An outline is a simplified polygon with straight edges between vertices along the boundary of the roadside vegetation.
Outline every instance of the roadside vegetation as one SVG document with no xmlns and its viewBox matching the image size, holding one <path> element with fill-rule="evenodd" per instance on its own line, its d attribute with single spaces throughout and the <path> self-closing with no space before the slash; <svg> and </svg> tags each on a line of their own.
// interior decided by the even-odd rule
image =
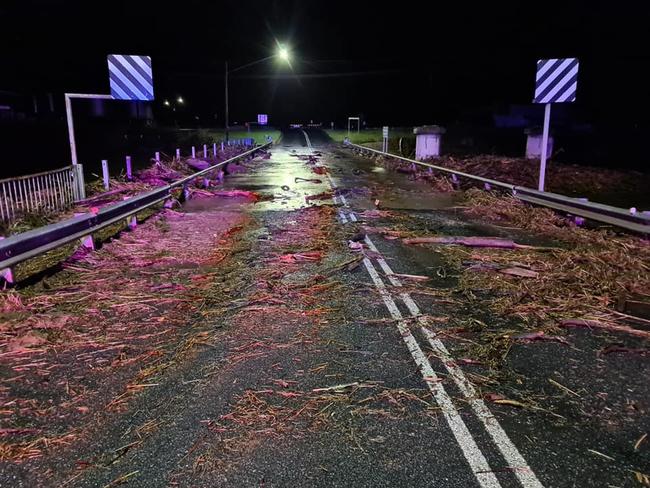
<svg viewBox="0 0 650 488">
<path fill-rule="evenodd" d="M 193 145 L 198 148 L 205 144 L 219 143 L 225 139 L 225 133 L 223 130 L 203 129 L 189 132 L 186 137 L 178 136 L 178 144 L 185 147 Z M 250 131 L 242 130 L 233 130 L 229 131 L 229 136 L 230 140 L 236 140 L 240 139 L 253 138 L 255 143 L 259 145 L 266 144 L 266 136 L 271 136 L 274 142 L 278 142 L 281 136 L 281 132 L 273 128 L 267 130 L 257 128 Z"/>
<path fill-rule="evenodd" d="M 401 137 L 402 141 L 402 155 L 406 157 L 410 157 L 414 154 L 415 142 L 415 138 L 412 128 L 389 128 L 389 151 L 400 155 L 399 141 Z M 353 131 L 350 132 L 350 141 L 355 144 L 362 144 L 375 149 L 381 149 L 383 136 L 381 127 L 376 129 L 367 129 L 359 132 Z M 325 131 L 334 142 L 343 142 L 348 135 L 348 131 L 336 129 Z"/>
</svg>

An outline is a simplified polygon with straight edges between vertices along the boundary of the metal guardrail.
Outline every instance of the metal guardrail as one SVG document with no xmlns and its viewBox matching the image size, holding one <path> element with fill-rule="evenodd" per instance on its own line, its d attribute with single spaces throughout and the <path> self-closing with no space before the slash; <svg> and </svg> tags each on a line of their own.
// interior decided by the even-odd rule
<svg viewBox="0 0 650 488">
<path fill-rule="evenodd" d="M 16 221 L 21 216 L 31 212 L 40 211 L 53 211 L 69 208 L 75 201 L 80 199 L 78 192 L 78 182 L 81 169 L 74 166 L 69 166 L 59 169 L 35 174 L 4 179 L 0 180 L 0 221 L 10 224 Z"/>
<path fill-rule="evenodd" d="M 8 237 L 0 241 L 0 270 L 11 267 L 19 263 L 76 240 L 87 236 L 171 197 L 171 191 L 175 188 L 184 187 L 195 178 L 202 176 L 220 167 L 269 147 L 273 142 L 269 142 L 263 145 L 252 149 L 170 184 L 100 209 L 97 213 L 89 213 Z"/>
<path fill-rule="evenodd" d="M 646 234 L 650 234 L 650 215 L 639 213 L 632 213 L 630 210 L 598 203 L 585 201 L 580 199 L 549 192 L 543 192 L 525 187 L 486 178 L 415 160 L 351 143 L 345 143 L 346 146 L 355 148 L 363 153 L 375 154 L 430 168 L 443 173 L 458 177 L 463 177 L 509 191 L 519 199 L 533 204 L 550 208 L 576 216 L 611 225 L 628 230 Z"/>
</svg>

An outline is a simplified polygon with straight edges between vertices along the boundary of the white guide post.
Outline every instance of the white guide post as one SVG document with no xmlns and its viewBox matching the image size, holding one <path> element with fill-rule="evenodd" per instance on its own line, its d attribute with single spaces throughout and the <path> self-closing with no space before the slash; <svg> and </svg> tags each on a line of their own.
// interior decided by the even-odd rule
<svg viewBox="0 0 650 488">
<path fill-rule="evenodd" d="M 109 170 L 108 166 L 108 162 L 107 160 L 103 160 L 101 161 L 102 167 L 103 185 L 105 190 L 109 190 L 110 184 Z"/>
</svg>

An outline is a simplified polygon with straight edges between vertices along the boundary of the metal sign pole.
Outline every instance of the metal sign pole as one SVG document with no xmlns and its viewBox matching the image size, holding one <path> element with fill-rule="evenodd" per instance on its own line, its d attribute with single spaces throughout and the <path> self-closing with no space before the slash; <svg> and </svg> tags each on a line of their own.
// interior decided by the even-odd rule
<svg viewBox="0 0 650 488">
<path fill-rule="evenodd" d="M 542 137 L 541 160 L 539 177 L 538 188 L 539 191 L 544 191 L 545 183 L 545 177 L 547 156 L 548 142 L 550 119 L 551 103 L 545 103 L 545 109 L 543 131 Z"/>
<path fill-rule="evenodd" d="M 228 142 L 229 140 L 229 101 L 228 78 L 228 63 L 226 60 L 225 65 L 224 83 L 225 97 L 225 141 Z"/>
<path fill-rule="evenodd" d="M 72 164 L 75 169 L 75 174 L 77 186 L 75 194 L 78 200 L 85 199 L 85 184 L 82 167 L 78 163 L 75 136 L 73 115 L 71 103 L 71 98 L 100 99 L 113 99 L 112 95 L 85 94 L 65 93 L 65 104 L 71 154 L 71 158 Z"/>
<path fill-rule="evenodd" d="M 92 94 L 64 93 L 72 165 L 75 171 L 77 186 L 75 194 L 78 200 L 85 198 L 84 178 L 82 169 L 78 162 L 74 128 L 74 122 L 71 101 L 74 98 L 88 99 L 119 100 L 142 101 L 154 101 L 153 81 L 151 61 L 150 56 L 130 55 L 108 55 L 107 59 L 109 75 L 109 82 L 111 91 L 111 95 Z M 136 105 L 138 119 L 139 117 L 139 105 Z"/>
<path fill-rule="evenodd" d="M 102 99 L 113 100 L 113 95 L 86 94 L 66 93 L 65 96 L 65 100 L 66 112 L 70 144 L 72 165 L 78 164 L 78 160 L 77 156 L 74 129 L 74 124 L 71 103 L 71 98 L 92 99 Z"/>
<path fill-rule="evenodd" d="M 576 97 L 579 62 L 578 58 L 559 58 L 557 59 L 541 59 L 537 61 L 535 91 L 533 103 L 545 104 L 545 110 L 542 140 L 540 168 L 538 186 L 538 190 L 543 192 L 545 185 L 545 177 L 548 146 L 551 104 L 556 103 L 575 102 Z"/>
<path fill-rule="evenodd" d="M 71 160 L 73 165 L 77 165 L 78 163 L 77 159 L 73 117 L 71 105 L 71 95 L 67 93 L 65 95 L 65 104 L 70 146 L 71 152 Z"/>
</svg>

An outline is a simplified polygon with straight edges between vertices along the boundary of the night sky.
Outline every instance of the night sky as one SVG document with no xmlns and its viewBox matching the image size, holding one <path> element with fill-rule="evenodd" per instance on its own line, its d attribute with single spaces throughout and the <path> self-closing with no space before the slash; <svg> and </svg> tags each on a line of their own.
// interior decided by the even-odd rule
<svg viewBox="0 0 650 488">
<path fill-rule="evenodd" d="M 0 2 L 0 89 L 24 92 L 108 92 L 106 55 L 110 53 L 152 55 L 157 102 L 180 95 L 187 100 L 187 111 L 223 124 L 223 64 L 227 58 L 233 67 L 273 54 L 276 41 L 288 44 L 294 56 L 291 70 L 271 61 L 231 75 L 231 121 L 252 120 L 257 112 L 268 112 L 276 124 L 298 121 L 339 122 L 349 115 L 362 114 L 371 125 L 391 124 L 448 123 L 479 116 L 484 110 L 504 110 L 510 104 L 531 103 L 536 59 L 547 57 L 578 57 L 581 61 L 576 115 L 589 123 L 646 126 L 650 123 L 650 94 L 648 77 L 650 14 L 641 2 L 476 2 L 254 1 L 250 0 L 159 2 L 131 1 L 81 2 L 56 0 Z"/>
</svg>

